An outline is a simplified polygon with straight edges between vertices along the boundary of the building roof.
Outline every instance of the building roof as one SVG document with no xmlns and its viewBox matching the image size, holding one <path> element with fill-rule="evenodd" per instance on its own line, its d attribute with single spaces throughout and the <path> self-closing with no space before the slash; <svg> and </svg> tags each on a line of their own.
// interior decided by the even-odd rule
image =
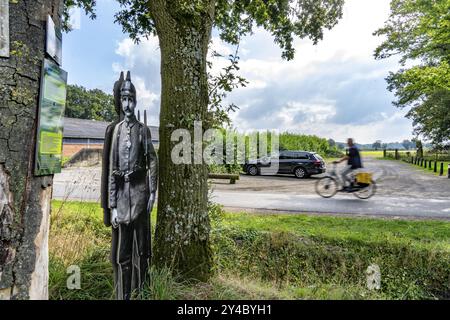
<svg viewBox="0 0 450 320">
<path fill-rule="evenodd" d="M 64 117 L 64 138 L 95 139 L 105 139 L 105 133 L 107 126 L 111 123 L 107 122 L 81 119 L 70 118 Z M 149 126 L 151 131 L 152 141 L 159 141 L 159 128 L 155 126 Z"/>
</svg>

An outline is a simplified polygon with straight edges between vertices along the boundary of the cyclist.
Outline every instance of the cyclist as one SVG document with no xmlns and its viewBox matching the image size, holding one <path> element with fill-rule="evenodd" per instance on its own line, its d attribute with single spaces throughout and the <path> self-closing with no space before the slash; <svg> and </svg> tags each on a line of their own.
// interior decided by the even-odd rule
<svg viewBox="0 0 450 320">
<path fill-rule="evenodd" d="M 350 173 L 354 170 L 359 169 L 363 167 L 361 158 L 359 150 L 354 143 L 354 140 L 350 137 L 347 142 L 349 148 L 346 156 L 339 160 L 334 162 L 336 164 L 343 163 L 341 162 L 347 161 L 347 166 L 342 170 L 341 175 L 343 183 L 343 187 L 342 191 L 352 190 L 352 183 L 349 178 Z"/>
</svg>

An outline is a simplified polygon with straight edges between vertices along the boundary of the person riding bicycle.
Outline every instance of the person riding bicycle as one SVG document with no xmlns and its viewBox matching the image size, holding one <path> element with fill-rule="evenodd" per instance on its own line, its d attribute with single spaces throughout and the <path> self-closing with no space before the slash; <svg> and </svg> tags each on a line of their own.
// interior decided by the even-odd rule
<svg viewBox="0 0 450 320">
<path fill-rule="evenodd" d="M 341 175 L 343 183 L 343 190 L 352 190 L 352 181 L 350 181 L 349 176 L 352 172 L 354 170 L 358 169 L 363 168 L 361 157 L 359 150 L 354 143 L 354 140 L 350 137 L 347 142 L 349 148 L 346 156 L 339 160 L 334 162 L 336 164 L 343 163 L 341 162 L 347 161 L 347 166 L 342 170 Z"/>
</svg>

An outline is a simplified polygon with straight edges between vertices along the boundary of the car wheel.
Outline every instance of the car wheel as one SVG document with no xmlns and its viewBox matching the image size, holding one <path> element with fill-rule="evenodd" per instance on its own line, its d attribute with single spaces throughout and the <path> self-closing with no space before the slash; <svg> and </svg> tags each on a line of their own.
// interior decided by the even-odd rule
<svg viewBox="0 0 450 320">
<path fill-rule="evenodd" d="M 247 172 L 248 172 L 249 175 L 253 176 L 257 176 L 258 174 L 258 168 L 256 166 L 253 166 L 249 167 Z"/>
<path fill-rule="evenodd" d="M 300 167 L 299 167 L 294 170 L 294 172 L 295 176 L 300 179 L 308 178 L 307 177 L 308 175 L 306 170 L 304 168 Z"/>
</svg>

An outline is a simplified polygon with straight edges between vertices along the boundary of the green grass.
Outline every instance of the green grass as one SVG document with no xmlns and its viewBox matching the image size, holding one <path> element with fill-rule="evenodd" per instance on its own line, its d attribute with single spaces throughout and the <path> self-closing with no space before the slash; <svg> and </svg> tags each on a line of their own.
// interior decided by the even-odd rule
<svg viewBox="0 0 450 320">
<path fill-rule="evenodd" d="M 434 162 L 432 163 L 432 167 L 431 169 L 427 167 L 427 168 L 422 167 L 417 165 L 413 165 L 421 170 L 435 175 L 440 175 L 440 169 L 441 161 L 438 161 L 438 164 L 437 171 L 435 174 L 434 169 Z M 444 164 L 444 171 L 443 176 L 447 177 L 448 175 L 448 166 L 450 163 L 450 162 L 443 162 Z"/>
<path fill-rule="evenodd" d="M 439 221 L 416 221 L 396 220 L 374 219 L 348 218 L 325 216 L 293 215 L 259 215 L 255 214 L 251 215 L 243 213 L 239 214 L 226 214 L 225 218 L 222 224 L 226 227 L 237 228 L 244 230 L 255 230 L 271 232 L 282 232 L 291 233 L 301 237 L 316 238 L 326 239 L 336 241 L 341 241 L 382 243 L 385 242 L 409 245 L 422 248 L 438 248 L 450 252 L 450 223 Z"/>
<path fill-rule="evenodd" d="M 216 264 L 214 277 L 207 283 L 187 283 L 167 270 L 150 270 L 152 281 L 144 290 L 142 299 L 371 299 L 428 299 L 448 297 L 450 293 L 449 279 L 450 275 L 450 223 L 441 221 L 405 221 L 298 215 L 282 215 L 228 214 L 223 212 L 219 206 L 212 206 L 210 210 L 213 226 L 211 236 Z M 109 261 L 110 229 L 103 225 L 102 210 L 97 203 L 53 201 L 50 237 L 50 280 L 49 289 L 51 299 L 113 299 L 112 267 Z M 379 264 L 382 274 L 382 291 L 368 291 L 365 286 L 365 271 L 371 263 Z M 70 290 L 66 289 L 67 269 L 71 264 L 80 266 L 82 273 L 82 290 Z M 155 226 L 156 211 L 151 216 Z"/>
<path fill-rule="evenodd" d="M 415 164 L 411 164 L 409 159 L 409 161 L 405 161 L 405 162 L 414 167 L 421 170 L 422 171 L 433 175 L 440 176 L 440 166 L 442 162 L 444 163 L 444 171 L 443 176 L 446 177 L 448 176 L 448 166 L 450 163 L 449 161 L 442 161 L 438 161 L 437 170 L 436 174 L 434 171 L 434 163 L 433 161 L 431 169 L 427 163 L 427 168 Z M 396 161 L 395 159 L 389 158 L 378 158 L 384 160 L 389 160 Z"/>
<path fill-rule="evenodd" d="M 61 165 L 63 166 L 69 161 L 71 157 L 69 156 L 64 156 L 62 159 Z"/>
</svg>

